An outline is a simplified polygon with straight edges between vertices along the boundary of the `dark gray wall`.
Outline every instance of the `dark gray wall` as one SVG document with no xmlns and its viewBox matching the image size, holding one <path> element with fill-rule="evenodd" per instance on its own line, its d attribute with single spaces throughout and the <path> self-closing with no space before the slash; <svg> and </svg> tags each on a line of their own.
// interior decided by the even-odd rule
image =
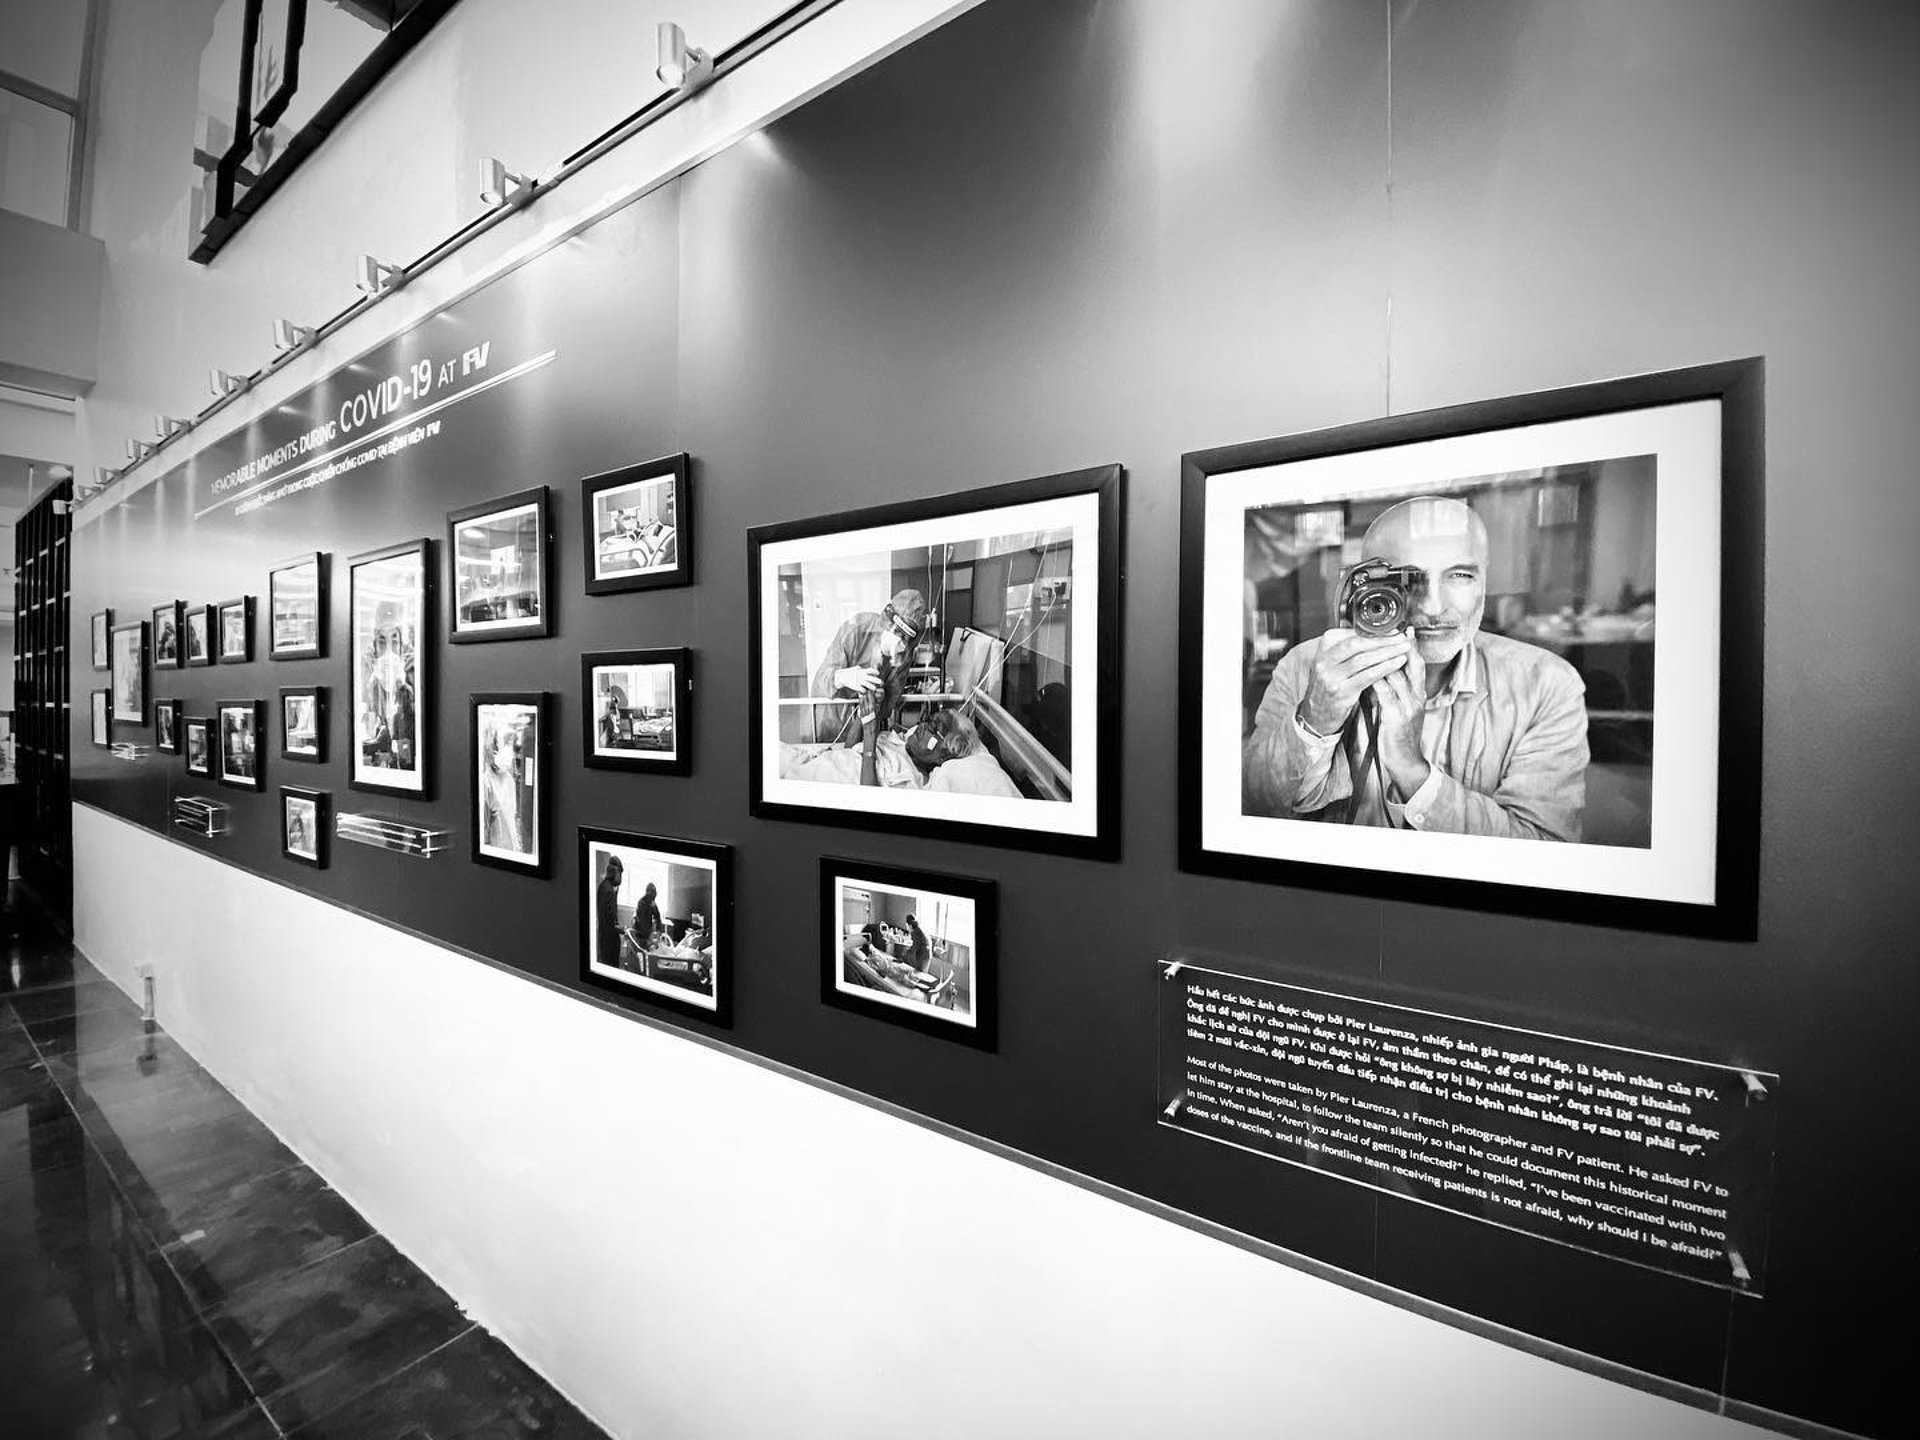
<svg viewBox="0 0 1920 1440">
<path fill-rule="evenodd" d="M 246 831 L 214 846 L 229 859 L 558 981 L 576 974 L 572 826 L 659 830 L 737 847 L 737 1044 L 1441 1303 L 1740 1401 L 1880 1434 L 1898 1428 L 1884 1309 L 1917 1278 L 1907 1216 L 1920 1103 L 1894 1067 L 1916 1013 L 1914 683 L 1915 360 L 1912 27 L 1897 7 L 1713 0 L 1575 6 L 1532 0 L 1081 3 L 979 9 L 424 327 L 561 336 L 554 372 L 441 450 L 265 526 L 192 524 L 169 480 L 76 536 L 76 654 L 89 609 L 263 591 L 267 562 L 308 544 L 340 553 L 440 529 L 450 506 L 544 481 L 557 487 L 560 626 L 553 640 L 439 650 L 439 800 L 418 808 L 462 830 L 453 855 L 425 866 L 339 846 L 330 872 L 294 872 L 269 847 L 272 798 L 232 797 Z M 1749 353 L 1769 358 L 1769 561 L 1760 942 L 1709 943 L 1194 878 L 1174 869 L 1177 458 L 1186 449 Z M 1111 462 L 1128 467 L 1123 861 L 1105 865 L 747 818 L 744 531 L 752 525 Z M 1155 956 L 1179 945 L 1256 958 L 1322 984 L 1780 1072 L 1777 1204 L 1765 1299 L 1743 1299 L 1451 1217 L 1154 1127 Z M 997 876 L 1001 885 L 1000 1050 L 985 1055 L 820 1005 L 812 933 L 822 852 Z M 465 692 L 511 686 L 559 693 L 554 880 L 522 881 L 465 864 Z M 589 471 L 683 447 L 695 457 L 700 536 L 693 589 L 598 599 L 581 594 L 574 483 Z M 696 649 L 696 773 L 688 781 L 587 772 L 578 766 L 578 652 L 659 643 Z M 322 679 L 336 687 L 334 754 L 344 745 L 344 601 L 335 599 L 333 660 L 163 677 L 157 690 L 202 700 Z M 85 753 L 83 693 L 75 701 L 80 798 L 160 827 L 173 764 L 124 765 Z M 274 762 L 268 784 L 317 782 Z M 338 762 L 322 780 L 351 808 Z"/>
</svg>

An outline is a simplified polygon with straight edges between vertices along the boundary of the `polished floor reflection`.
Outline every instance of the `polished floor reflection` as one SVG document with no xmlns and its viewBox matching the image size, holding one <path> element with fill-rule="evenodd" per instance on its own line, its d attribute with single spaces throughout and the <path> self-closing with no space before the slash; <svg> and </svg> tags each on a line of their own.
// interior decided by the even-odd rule
<svg viewBox="0 0 1920 1440">
<path fill-rule="evenodd" d="M 161 1031 L 147 1031 L 137 1007 L 64 942 L 27 921 L 0 958 L 0 1435 L 35 1440 L 160 1440 L 164 1437 L 357 1437 L 433 1440 L 462 1436 L 599 1436 L 601 1432 L 480 1327 Z"/>
</svg>

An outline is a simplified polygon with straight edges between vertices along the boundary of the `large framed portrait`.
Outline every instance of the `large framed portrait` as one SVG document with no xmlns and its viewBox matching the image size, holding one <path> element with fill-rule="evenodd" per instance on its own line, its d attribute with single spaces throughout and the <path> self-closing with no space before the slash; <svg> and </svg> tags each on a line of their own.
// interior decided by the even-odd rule
<svg viewBox="0 0 1920 1440">
<path fill-rule="evenodd" d="M 472 857 L 475 862 L 538 875 L 546 869 L 546 765 L 548 698 L 544 692 L 474 693 L 470 698 L 471 807 Z"/>
<path fill-rule="evenodd" d="M 1762 518 L 1762 362 L 1745 360 L 1475 404 L 1186 455 L 1183 463 L 1180 670 L 1180 864 L 1191 871 L 1681 933 L 1751 939 L 1756 922 Z"/>
<path fill-rule="evenodd" d="M 428 660 L 431 590 L 431 540 L 422 538 L 353 557 L 349 562 L 349 605 L 351 617 L 351 702 L 354 736 L 349 778 L 350 788 L 425 797 L 429 789 L 430 679 Z"/>
<path fill-rule="evenodd" d="M 92 614 L 90 618 L 90 646 L 91 668 L 97 671 L 105 671 L 111 668 L 109 635 L 113 622 L 113 610 L 105 609 Z"/>
<path fill-rule="evenodd" d="M 182 607 L 180 654 L 180 659 L 174 663 L 190 666 L 210 666 L 216 663 L 216 651 L 217 619 L 215 607 L 209 604 L 195 604 Z"/>
<path fill-rule="evenodd" d="M 263 790 L 265 705 L 261 700 L 218 700 L 214 719 L 217 749 L 215 777 L 220 784 L 256 791 Z"/>
<path fill-rule="evenodd" d="M 282 812 L 281 834 L 283 855 L 291 860 L 316 868 L 326 868 L 328 863 L 328 841 L 331 824 L 331 798 L 328 792 L 310 788 L 282 785 L 280 789 Z"/>
<path fill-rule="evenodd" d="M 195 717 L 183 716 L 180 721 L 185 770 L 189 775 L 211 778 L 213 774 L 213 755 L 214 751 L 213 724 L 211 717 Z"/>
<path fill-rule="evenodd" d="M 688 454 L 678 453 L 642 464 L 590 476 L 584 481 L 582 514 L 586 592 L 594 595 L 692 584 L 692 514 Z"/>
<path fill-rule="evenodd" d="M 990 880 L 931 873 L 826 856 L 821 861 L 821 997 L 825 1003 L 989 1050 L 997 1043 L 994 996 L 996 885 Z"/>
<path fill-rule="evenodd" d="M 181 601 L 175 600 L 153 608 L 151 622 L 151 640 L 153 655 L 153 664 L 156 669 L 179 669 L 185 662 L 185 618 L 186 608 Z"/>
<path fill-rule="evenodd" d="M 543 486 L 448 513 L 450 641 L 461 643 L 537 637 L 552 633 L 550 569 L 551 537 L 547 488 Z"/>
<path fill-rule="evenodd" d="M 271 660 L 322 658 L 325 652 L 327 613 L 327 578 L 326 557 L 318 552 L 310 552 L 288 559 L 270 569 L 267 600 L 268 654 Z"/>
<path fill-rule="evenodd" d="M 280 719 L 280 754 L 283 759 L 303 763 L 324 763 L 326 755 L 328 689 L 323 686 L 282 687 L 279 693 Z"/>
<path fill-rule="evenodd" d="M 112 705 L 112 718 L 115 723 L 136 726 L 147 724 L 147 677 L 149 632 L 147 622 L 140 621 L 113 626 L 110 637 Z"/>
<path fill-rule="evenodd" d="M 921 501 L 749 530 L 750 794 L 753 814 L 984 840 L 1100 859 L 1117 855 L 1120 705 L 1119 578 L 1122 471 L 1108 466 Z"/>
<path fill-rule="evenodd" d="M 177 755 L 181 750 L 181 702 L 177 699 L 156 699 L 153 703 L 153 709 L 156 751 Z"/>
<path fill-rule="evenodd" d="M 217 607 L 218 662 L 223 664 L 251 662 L 253 649 L 253 618 L 254 598 L 249 595 L 222 602 Z"/>
<path fill-rule="evenodd" d="M 690 651 L 684 647 L 592 652 L 582 655 L 582 693 L 585 699 L 583 753 L 587 766 L 686 775 L 691 771 L 690 720 Z"/>
<path fill-rule="evenodd" d="M 111 748 L 110 724 L 111 720 L 112 691 L 108 688 L 101 688 L 90 691 L 90 738 L 93 745 L 100 748 Z"/>
<path fill-rule="evenodd" d="M 584 982 L 627 997 L 663 1003 L 724 1025 L 731 1024 L 731 969 L 734 957 L 731 892 L 732 851 L 728 846 L 584 827 L 578 831 L 581 932 L 581 976 Z"/>
</svg>

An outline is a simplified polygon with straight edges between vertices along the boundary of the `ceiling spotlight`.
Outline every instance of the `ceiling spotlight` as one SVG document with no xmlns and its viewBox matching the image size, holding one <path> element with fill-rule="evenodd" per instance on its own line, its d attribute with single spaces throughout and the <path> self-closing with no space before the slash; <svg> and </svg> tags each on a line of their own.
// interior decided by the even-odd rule
<svg viewBox="0 0 1920 1440">
<path fill-rule="evenodd" d="M 521 203 L 529 198 L 534 188 L 534 181 L 528 176 L 511 171 L 499 159 L 489 156 L 480 161 L 480 197 L 488 206 L 499 207 Z"/>
<path fill-rule="evenodd" d="M 275 350 L 284 354 L 293 352 L 312 342 L 316 333 L 313 327 L 302 326 L 285 319 L 276 319 L 273 323 L 273 342 Z"/>
<path fill-rule="evenodd" d="M 387 264 L 368 254 L 361 254 L 356 261 L 356 287 L 369 296 L 378 296 L 399 286 L 407 277 L 403 267 Z"/>
<path fill-rule="evenodd" d="M 162 441 L 168 440 L 174 436 L 187 430 L 190 424 L 187 420 L 162 414 L 158 414 L 153 417 L 154 434 Z"/>
<path fill-rule="evenodd" d="M 671 89 L 685 91 L 698 87 L 710 77 L 713 67 L 712 57 L 704 50 L 687 45 L 685 34 L 678 24 L 664 21 L 657 26 L 657 77 Z"/>
<path fill-rule="evenodd" d="M 223 398 L 240 392 L 245 386 L 245 382 L 240 377 L 215 366 L 209 371 L 208 382 L 210 392 L 217 398 Z"/>
</svg>

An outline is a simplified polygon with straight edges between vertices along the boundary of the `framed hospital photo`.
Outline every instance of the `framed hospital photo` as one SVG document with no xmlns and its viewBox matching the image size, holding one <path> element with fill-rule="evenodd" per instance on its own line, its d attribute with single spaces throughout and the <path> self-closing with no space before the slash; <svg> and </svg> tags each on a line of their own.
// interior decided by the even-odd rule
<svg viewBox="0 0 1920 1440">
<path fill-rule="evenodd" d="M 996 1043 L 994 992 L 996 885 L 990 880 L 926 872 L 826 856 L 820 861 L 821 999 L 828 1005 L 991 1051 Z"/>
<path fill-rule="evenodd" d="M 264 790 L 263 767 L 265 752 L 264 730 L 266 707 L 262 700 L 218 700 L 214 722 L 216 780 L 219 784 L 255 791 Z"/>
<path fill-rule="evenodd" d="M 97 671 L 109 670 L 111 666 L 109 643 L 109 633 L 113 624 L 113 610 L 105 609 L 92 614 L 90 618 L 90 646 L 91 668 Z"/>
<path fill-rule="evenodd" d="M 1115 858 L 1119 842 L 1121 468 L 1106 466 L 962 493 L 749 529 L 749 791 L 752 814 L 1002 844 L 1088 858 Z"/>
<path fill-rule="evenodd" d="M 723 1025 L 731 1025 L 731 975 L 735 952 L 732 918 L 732 848 L 670 837 L 583 827 L 578 831 L 582 981 L 626 999 L 663 1005 Z"/>
<path fill-rule="evenodd" d="M 215 606 L 208 604 L 194 604 L 182 607 L 179 659 L 175 663 L 193 667 L 210 666 L 216 663 L 217 616 Z"/>
<path fill-rule="evenodd" d="M 282 853 L 286 858 L 314 868 L 325 869 L 328 863 L 328 834 L 331 823 L 331 798 L 328 792 L 309 788 L 283 785 L 280 789 L 282 812 Z"/>
<path fill-rule="evenodd" d="M 179 754 L 181 750 L 181 732 L 182 702 L 177 699 L 156 699 L 153 703 L 153 710 L 156 750 L 168 754 Z"/>
<path fill-rule="evenodd" d="M 687 647 L 588 652 L 582 656 L 583 754 L 586 766 L 685 775 L 691 772 L 690 718 L 691 656 Z"/>
<path fill-rule="evenodd" d="M 447 548 L 449 575 L 450 642 L 463 643 L 541 637 L 552 633 L 550 520 L 547 488 L 542 486 L 447 514 Z"/>
<path fill-rule="evenodd" d="M 147 721 L 149 631 L 147 621 L 137 621 L 112 627 L 110 635 L 112 710 L 114 724 L 145 726 Z"/>
<path fill-rule="evenodd" d="M 90 741 L 97 748 L 111 748 L 112 691 L 106 687 L 90 691 Z"/>
<path fill-rule="evenodd" d="M 351 745 L 349 785 L 352 789 L 427 797 L 430 773 L 428 748 L 432 697 L 428 645 L 432 590 L 431 541 L 424 538 L 353 556 L 348 564 Z"/>
<path fill-rule="evenodd" d="M 185 642 L 186 606 L 178 599 L 153 608 L 151 622 L 151 642 L 153 650 L 153 665 L 155 669 L 179 669 L 185 662 Z"/>
<path fill-rule="evenodd" d="M 209 717 L 197 717 L 183 716 L 179 721 L 185 770 L 191 776 L 212 778 L 214 745 L 213 734 L 214 721 Z"/>
<path fill-rule="evenodd" d="M 224 664 L 251 662 L 253 655 L 253 621 L 254 597 L 247 595 L 219 603 L 217 610 L 218 662 Z"/>
<path fill-rule="evenodd" d="M 328 688 L 324 686 L 282 687 L 279 693 L 279 722 L 280 754 L 282 759 L 304 763 L 322 764 L 326 758 Z"/>
<path fill-rule="evenodd" d="M 688 456 L 685 452 L 585 478 L 583 485 L 582 519 L 586 593 L 596 595 L 692 584 L 692 513 Z"/>
<path fill-rule="evenodd" d="M 327 619 L 327 557 L 319 552 L 307 552 L 276 565 L 269 572 L 267 601 L 268 657 L 272 660 L 292 660 L 324 657 Z"/>
<path fill-rule="evenodd" d="M 1763 510 L 1761 360 L 1742 360 L 1460 406 L 1189 454 L 1183 458 L 1180 601 L 1179 862 L 1187 871 L 1675 933 L 1751 940 L 1756 928 Z"/>
<path fill-rule="evenodd" d="M 544 872 L 548 861 L 545 818 L 548 696 L 543 692 L 473 693 L 469 708 L 472 858 L 476 863 L 537 875 Z"/>
</svg>

